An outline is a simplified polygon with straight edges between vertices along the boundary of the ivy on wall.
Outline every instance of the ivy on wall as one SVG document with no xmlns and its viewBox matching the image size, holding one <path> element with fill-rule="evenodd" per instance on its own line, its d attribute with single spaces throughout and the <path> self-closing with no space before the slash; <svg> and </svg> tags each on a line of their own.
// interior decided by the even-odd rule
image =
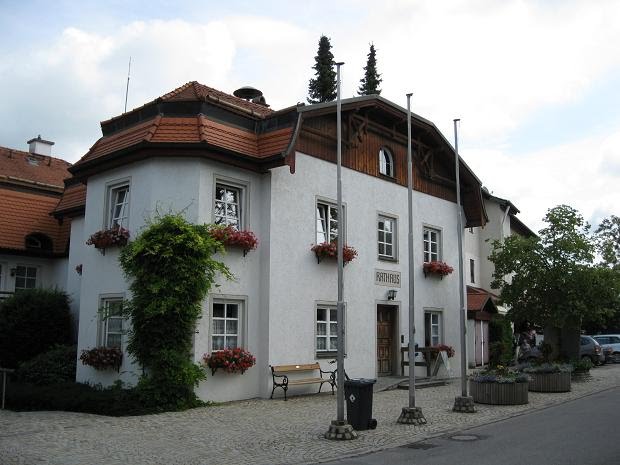
<svg viewBox="0 0 620 465">
<path fill-rule="evenodd" d="M 203 367 L 191 361 L 192 339 L 197 321 L 202 312 L 201 303 L 212 286 L 218 273 L 230 279 L 232 274 L 224 264 L 212 258 L 216 252 L 223 251 L 222 244 L 210 236 L 207 225 L 193 225 L 178 214 L 168 214 L 154 219 L 141 234 L 124 248 L 120 255 L 120 264 L 131 284 L 132 299 L 124 306 L 125 315 L 131 319 L 132 325 L 129 335 L 128 351 L 144 367 L 144 373 L 135 389 L 145 407 L 157 410 L 176 410 L 201 405 L 193 389 L 206 376 Z"/>
</svg>

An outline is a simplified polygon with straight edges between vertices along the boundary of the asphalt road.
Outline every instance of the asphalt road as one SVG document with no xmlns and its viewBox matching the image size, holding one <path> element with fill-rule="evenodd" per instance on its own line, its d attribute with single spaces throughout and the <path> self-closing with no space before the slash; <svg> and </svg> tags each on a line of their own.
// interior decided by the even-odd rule
<svg viewBox="0 0 620 465">
<path fill-rule="evenodd" d="M 397 465 L 406 464 L 437 465 L 620 465 L 620 387 L 542 410 L 483 426 L 424 441 L 363 456 L 335 461 L 328 464 L 375 465 L 382 464 Z"/>
</svg>

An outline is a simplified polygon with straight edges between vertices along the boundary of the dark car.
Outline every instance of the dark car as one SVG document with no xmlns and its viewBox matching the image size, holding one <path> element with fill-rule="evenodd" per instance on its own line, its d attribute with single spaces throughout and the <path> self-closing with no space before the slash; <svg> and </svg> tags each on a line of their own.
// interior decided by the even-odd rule
<svg viewBox="0 0 620 465">
<path fill-rule="evenodd" d="M 601 347 L 599 343 L 590 336 L 580 336 L 580 359 L 589 358 L 594 365 L 600 365 L 605 363 L 605 356 Z"/>
</svg>

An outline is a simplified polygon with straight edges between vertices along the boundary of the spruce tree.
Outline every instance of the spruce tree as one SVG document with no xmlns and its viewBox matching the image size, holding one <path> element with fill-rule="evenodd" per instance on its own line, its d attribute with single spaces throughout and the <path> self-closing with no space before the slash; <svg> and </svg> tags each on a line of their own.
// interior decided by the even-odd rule
<svg viewBox="0 0 620 465">
<path fill-rule="evenodd" d="M 331 51 L 332 46 L 329 38 L 325 36 L 320 37 L 318 51 L 315 57 L 315 65 L 313 66 L 316 78 L 310 79 L 308 89 L 309 96 L 307 99 L 308 103 L 314 104 L 336 100 L 337 93 L 336 72 L 334 69 L 335 64 L 334 57 Z"/>
<path fill-rule="evenodd" d="M 375 94 L 380 95 L 381 93 L 379 86 L 382 81 L 381 76 L 377 71 L 376 60 L 376 51 L 373 44 L 370 45 L 370 50 L 367 56 L 367 64 L 364 68 L 365 72 L 364 78 L 360 80 L 360 86 L 358 91 L 358 95 L 368 95 Z"/>
</svg>

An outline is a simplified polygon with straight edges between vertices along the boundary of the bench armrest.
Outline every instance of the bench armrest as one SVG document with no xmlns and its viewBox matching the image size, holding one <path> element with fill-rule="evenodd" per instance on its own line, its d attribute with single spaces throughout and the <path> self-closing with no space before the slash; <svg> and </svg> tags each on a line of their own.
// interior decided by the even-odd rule
<svg viewBox="0 0 620 465">
<path fill-rule="evenodd" d="M 276 383 L 276 378 L 282 378 L 282 382 L 276 384 L 288 385 L 288 376 L 286 375 L 279 375 L 272 372 L 273 382 Z"/>
</svg>

